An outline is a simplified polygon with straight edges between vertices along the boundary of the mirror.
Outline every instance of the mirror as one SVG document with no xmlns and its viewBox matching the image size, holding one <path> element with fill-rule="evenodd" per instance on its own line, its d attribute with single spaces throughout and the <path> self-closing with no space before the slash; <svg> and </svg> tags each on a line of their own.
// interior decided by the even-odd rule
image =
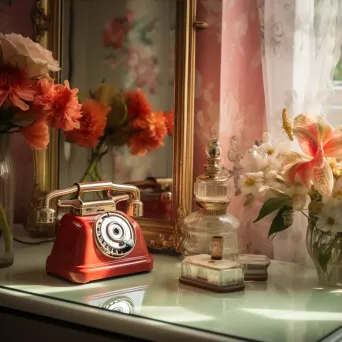
<svg viewBox="0 0 342 342">
<path fill-rule="evenodd" d="M 155 220 L 172 221 L 172 141 L 174 122 L 173 118 L 175 78 L 175 34 L 177 1 L 171 0 L 64 0 L 62 11 L 63 25 L 61 35 L 61 80 L 68 79 L 71 87 L 79 89 L 79 94 L 84 110 L 84 118 L 80 119 L 82 132 L 60 134 L 59 159 L 59 187 L 67 187 L 76 182 L 106 180 L 116 183 L 130 183 L 139 187 L 144 205 L 144 217 Z M 99 104 L 108 106 L 108 114 Z M 103 132 L 102 136 L 97 139 L 99 132 Z"/>
<path fill-rule="evenodd" d="M 108 180 L 118 184 L 125 183 L 134 184 L 140 188 L 144 207 L 144 217 L 139 220 L 148 246 L 152 249 L 178 249 L 183 219 L 191 211 L 192 193 L 193 128 L 194 124 L 193 104 L 194 98 L 195 0 L 47 0 L 39 3 L 32 17 L 37 41 L 49 48 L 60 61 L 62 70 L 54 76 L 60 81 L 69 80 L 72 88 L 76 87 L 83 106 L 83 117 L 88 117 L 81 125 L 82 134 L 66 134 L 52 131 L 52 140 L 47 150 L 34 152 L 36 185 L 33 206 L 50 190 L 69 186 L 80 181 Z"/>
</svg>

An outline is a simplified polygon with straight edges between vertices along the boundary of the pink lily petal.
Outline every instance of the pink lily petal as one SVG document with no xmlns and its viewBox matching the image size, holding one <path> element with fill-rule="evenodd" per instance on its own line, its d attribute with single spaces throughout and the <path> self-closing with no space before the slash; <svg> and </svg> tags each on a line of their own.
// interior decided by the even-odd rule
<svg viewBox="0 0 342 342">
<path fill-rule="evenodd" d="M 327 196 L 331 195 L 334 183 L 334 180 L 332 171 L 327 161 L 324 158 L 323 163 L 323 167 L 319 168 L 314 168 L 313 171 L 313 184 L 318 192 L 322 195 L 327 195 Z"/>
<path fill-rule="evenodd" d="M 324 156 L 324 152 L 322 144 L 322 142 L 320 142 L 318 146 L 318 149 L 316 155 L 314 159 L 314 167 L 317 168 L 322 168 L 324 164 L 325 157 Z"/>
<path fill-rule="evenodd" d="M 303 126 L 309 125 L 317 122 L 317 118 L 307 113 L 303 113 L 296 116 L 293 121 L 293 127 L 294 129 L 298 127 Z"/>
<path fill-rule="evenodd" d="M 333 136 L 328 140 L 324 142 L 323 147 L 325 156 L 330 157 L 341 157 L 342 153 L 342 134 L 339 134 L 335 132 Z"/>
<path fill-rule="evenodd" d="M 310 186 L 312 182 L 312 173 L 314 160 L 307 162 L 300 162 L 293 165 L 286 171 L 285 176 L 285 180 L 286 178 L 289 182 L 289 183 L 293 184 L 297 182 L 303 185 Z"/>
<path fill-rule="evenodd" d="M 324 142 L 330 140 L 333 136 L 335 132 L 333 127 L 326 121 L 326 119 L 320 116 L 318 116 L 317 119 L 317 123 L 318 133 L 319 139 L 321 139 L 324 145 Z"/>
<path fill-rule="evenodd" d="M 293 151 L 289 150 L 285 150 L 287 151 L 281 152 L 281 158 L 283 159 L 282 166 L 282 167 L 286 169 L 296 163 L 303 162 L 311 161 L 313 158 L 309 156 Z"/>
<path fill-rule="evenodd" d="M 293 132 L 298 141 L 300 146 L 304 153 L 308 155 L 314 157 L 317 151 L 318 136 L 317 131 L 317 125 L 315 124 L 309 124 L 311 125 L 297 127 L 297 128 L 293 129 Z"/>
</svg>

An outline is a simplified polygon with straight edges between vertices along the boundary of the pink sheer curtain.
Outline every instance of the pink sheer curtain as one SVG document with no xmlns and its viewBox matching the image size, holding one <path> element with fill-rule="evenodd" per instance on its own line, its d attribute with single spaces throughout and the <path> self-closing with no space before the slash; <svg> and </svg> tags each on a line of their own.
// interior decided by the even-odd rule
<svg viewBox="0 0 342 342">
<path fill-rule="evenodd" d="M 207 21 L 209 29 L 197 32 L 196 71 L 195 132 L 194 178 L 203 172 L 203 165 L 206 161 L 205 146 L 214 131 L 219 136 L 223 150 L 223 162 L 231 172 L 233 180 L 237 185 L 238 176 L 241 172 L 240 160 L 246 151 L 255 141 L 260 139 L 265 128 L 265 109 L 260 46 L 260 32 L 257 8 L 257 0 L 198 0 L 198 6 L 197 19 Z M 255 224 L 251 223 L 256 217 L 261 203 L 250 209 L 243 206 L 244 198 L 238 194 L 229 206 L 228 211 L 237 217 L 241 223 L 239 243 L 241 252 L 260 253 L 273 257 L 272 243 L 267 239 L 268 223 Z"/>
</svg>

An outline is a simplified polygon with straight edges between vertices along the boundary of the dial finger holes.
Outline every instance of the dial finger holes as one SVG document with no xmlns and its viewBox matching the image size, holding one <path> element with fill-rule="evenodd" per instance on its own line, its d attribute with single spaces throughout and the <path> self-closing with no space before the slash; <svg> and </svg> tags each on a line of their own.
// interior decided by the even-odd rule
<svg viewBox="0 0 342 342">
<path fill-rule="evenodd" d="M 135 231 L 133 226 L 129 220 L 126 217 L 119 213 L 114 212 L 112 213 L 108 213 L 101 215 L 95 224 L 95 240 L 97 245 L 104 254 L 113 257 L 120 257 L 128 254 L 133 248 L 135 244 Z"/>
</svg>

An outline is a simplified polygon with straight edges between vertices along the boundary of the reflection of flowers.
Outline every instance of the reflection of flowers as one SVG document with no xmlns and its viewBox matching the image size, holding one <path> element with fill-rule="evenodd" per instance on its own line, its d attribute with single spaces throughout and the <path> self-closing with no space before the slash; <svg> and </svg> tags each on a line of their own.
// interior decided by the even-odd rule
<svg viewBox="0 0 342 342">
<path fill-rule="evenodd" d="M 155 93 L 158 85 L 158 80 L 159 70 L 157 57 L 152 49 L 154 42 L 154 38 L 156 19 L 147 21 L 143 18 L 135 19 L 132 11 L 128 11 L 123 17 L 118 17 L 107 21 L 103 33 L 103 43 L 104 47 L 111 48 L 114 52 L 109 53 L 105 59 L 113 69 L 120 67 L 127 70 L 126 79 L 130 80 L 130 84 L 125 87 L 129 87 L 134 84 L 137 87 L 146 87 L 150 93 Z"/>
<path fill-rule="evenodd" d="M 114 18 L 110 20 L 107 20 L 103 33 L 103 44 L 105 47 L 109 47 L 114 49 L 118 49 L 122 47 L 122 45 L 126 38 L 126 36 L 132 24 L 133 14 L 131 11 L 127 11 L 124 17 L 118 18 Z"/>
<path fill-rule="evenodd" d="M 158 76 L 159 72 L 158 61 L 157 56 L 153 55 L 149 56 L 146 56 L 146 50 L 144 54 L 143 49 L 135 48 L 128 48 L 127 51 L 128 54 L 127 59 L 127 65 L 132 73 L 134 73 L 135 77 L 135 82 L 137 87 L 147 87 L 150 93 L 155 93 L 158 83 Z"/>
<path fill-rule="evenodd" d="M 164 139 L 167 134 L 167 129 L 165 117 L 164 113 L 159 111 L 160 112 L 152 112 L 147 116 L 140 117 L 136 118 L 133 122 L 133 128 L 139 132 L 133 135 L 130 139 L 128 144 L 131 150 L 131 153 L 137 155 L 144 155 L 148 152 L 150 152 L 153 148 L 157 148 L 164 145 Z"/>
<path fill-rule="evenodd" d="M 66 132 L 66 136 L 69 141 L 85 147 L 93 147 L 94 151 L 88 167 L 81 180 L 83 183 L 89 176 L 93 181 L 102 179 L 101 178 L 97 169 L 99 161 L 108 151 L 108 146 L 122 146 L 127 145 L 133 155 L 142 156 L 154 149 L 163 146 L 165 137 L 170 132 L 168 129 L 168 122 L 173 120 L 173 111 L 169 112 L 165 112 L 159 111 L 153 112 L 144 92 L 140 89 L 127 91 L 127 93 L 118 91 L 111 84 L 103 83 L 92 94 L 92 98 L 84 101 L 83 106 L 83 116 L 80 121 L 80 129 L 75 132 Z"/>
<path fill-rule="evenodd" d="M 145 93 L 139 88 L 136 90 L 132 90 L 127 92 L 126 95 L 127 109 L 129 118 L 143 117 L 144 116 L 149 115 L 149 114 L 152 110 L 151 105 L 147 99 Z"/>
<path fill-rule="evenodd" d="M 168 135 L 173 135 L 174 131 L 174 110 L 173 108 L 171 112 L 166 114 L 165 116 L 167 129 L 168 133 Z"/>
<path fill-rule="evenodd" d="M 85 147 L 95 147 L 98 143 L 98 138 L 104 134 L 104 130 L 106 125 L 106 118 L 111 108 L 105 104 L 91 99 L 87 99 L 83 104 L 83 116 L 80 122 L 80 129 L 70 131 L 65 133 L 67 139 L 73 141 L 79 145 Z"/>
</svg>

